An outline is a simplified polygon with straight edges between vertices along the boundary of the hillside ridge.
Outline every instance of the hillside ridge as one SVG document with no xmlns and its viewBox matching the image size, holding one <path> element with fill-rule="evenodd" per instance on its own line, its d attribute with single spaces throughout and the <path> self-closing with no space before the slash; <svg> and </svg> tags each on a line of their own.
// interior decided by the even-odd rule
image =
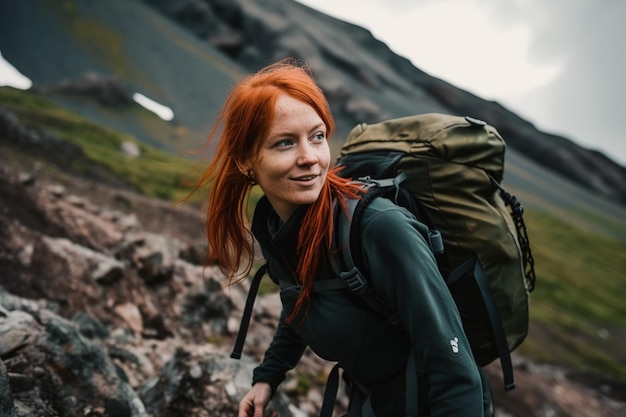
<svg viewBox="0 0 626 417">
<path fill-rule="evenodd" d="M 125 2 L 63 2 L 64 6 L 44 0 L 0 3 L 0 49 L 5 57 L 40 88 L 82 78 L 89 71 L 115 77 L 129 94 L 138 91 L 172 108 L 175 114 L 174 123 L 163 123 L 131 113 L 104 108 L 85 97 L 51 94 L 52 99 L 93 120 L 130 133 L 144 141 L 175 152 L 186 152 L 203 140 L 231 83 L 244 74 L 282 57 L 294 57 L 310 64 L 329 100 L 337 121 L 337 137 L 343 138 L 355 123 L 372 123 L 387 118 L 427 112 L 440 112 L 472 116 L 483 119 L 496 126 L 511 148 L 549 170 L 584 187 L 595 195 L 626 204 L 626 169 L 599 152 L 587 150 L 562 137 L 539 131 L 530 123 L 496 102 L 485 100 L 417 69 L 409 60 L 394 53 L 367 30 L 331 17 L 291 0 L 217 1 L 130 0 Z"/>
</svg>

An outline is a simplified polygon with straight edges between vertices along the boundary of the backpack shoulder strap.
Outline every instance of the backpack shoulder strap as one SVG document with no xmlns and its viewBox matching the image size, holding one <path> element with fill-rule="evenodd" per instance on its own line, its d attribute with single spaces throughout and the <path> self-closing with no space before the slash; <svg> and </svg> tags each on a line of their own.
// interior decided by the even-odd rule
<svg viewBox="0 0 626 417">
<path fill-rule="evenodd" d="M 315 288 L 319 290 L 341 287 L 347 287 L 350 291 L 359 296 L 373 309 L 387 318 L 393 326 L 400 327 L 399 317 L 391 307 L 379 296 L 367 276 L 362 272 L 366 270 L 362 258 L 360 224 L 364 211 L 368 204 L 377 197 L 387 193 L 392 187 L 398 189 L 399 184 L 404 180 L 406 174 L 402 173 L 398 177 L 384 180 L 372 180 L 368 178 L 360 179 L 366 181 L 367 189 L 360 199 L 346 199 L 346 211 L 336 202 L 335 213 L 335 229 L 330 259 L 330 265 L 340 280 L 321 281 L 325 288 Z"/>
<path fill-rule="evenodd" d="M 361 197 L 357 199 L 346 198 L 346 211 L 342 210 L 341 204 L 335 203 L 335 210 L 334 214 L 335 222 L 335 230 L 333 240 L 333 251 L 339 253 L 339 257 L 331 257 L 331 265 L 336 272 L 353 271 L 357 266 L 361 267 L 364 265 L 361 255 L 361 249 L 360 222 L 367 205 L 377 197 L 387 194 L 393 190 L 393 196 L 396 201 L 400 190 L 400 185 L 406 178 L 406 174 L 402 172 L 393 178 L 381 179 L 373 179 L 369 177 L 362 177 L 357 180 L 364 182 L 364 191 Z"/>
<path fill-rule="evenodd" d="M 252 280 L 248 294 L 237 337 L 233 351 L 231 354 L 231 358 L 236 359 L 240 359 L 242 355 L 243 345 L 244 345 L 247 333 L 253 310 L 254 302 L 256 298 L 261 280 L 268 271 L 269 268 L 267 263 L 265 263 L 256 272 Z"/>
</svg>

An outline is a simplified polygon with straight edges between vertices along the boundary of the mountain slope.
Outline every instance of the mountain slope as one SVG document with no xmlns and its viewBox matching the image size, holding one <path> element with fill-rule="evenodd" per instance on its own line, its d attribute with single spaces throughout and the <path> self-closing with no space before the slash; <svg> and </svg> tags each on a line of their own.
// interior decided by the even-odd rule
<svg viewBox="0 0 626 417">
<path fill-rule="evenodd" d="M 583 149 L 564 138 L 540 132 L 531 124 L 496 103 L 483 100 L 421 71 L 404 58 L 397 55 L 363 28 L 330 17 L 291 0 L 271 1 L 136 0 L 104 2 L 24 0 L 0 3 L 0 49 L 7 60 L 28 76 L 41 91 L 46 91 L 58 102 L 94 120 L 130 133 L 144 141 L 177 152 L 188 151 L 202 140 L 233 80 L 273 60 L 289 56 L 303 59 L 311 65 L 329 99 L 338 123 L 337 137 L 341 139 L 354 124 L 422 112 L 442 112 L 471 115 L 488 121 L 499 129 L 512 149 L 599 195 L 622 203 L 626 202 L 626 170 L 603 155 Z M 86 97 L 69 96 L 53 86 L 81 79 L 88 72 L 96 72 L 105 77 L 113 76 L 127 93 L 139 92 L 174 109 L 174 123 L 166 123 L 114 108 L 104 108 Z M 417 47 L 428 40 L 416 40 Z"/>
<path fill-rule="evenodd" d="M 243 74 L 244 70 L 211 47 L 170 22 L 141 1 L 89 2 L 51 2 L 43 0 L 0 3 L 0 48 L 4 56 L 32 80 L 36 88 L 49 92 L 50 96 L 65 106 L 102 124 L 133 134 L 145 142 L 171 150 L 188 150 L 203 137 L 210 122 L 233 80 Z M 170 124 L 145 119 L 113 107 L 104 107 L 87 97 L 60 94 L 56 88 L 61 84 L 74 82 L 91 73 L 114 77 L 129 96 L 136 91 L 175 110 L 176 120 Z"/>
<path fill-rule="evenodd" d="M 173 205 L 163 198 L 176 198 L 177 178 L 189 168 L 181 159 L 139 144 L 140 154 L 131 158 L 121 145 L 133 139 L 126 134 L 92 124 L 31 92 L 0 88 L 0 238 L 0 415 L 7 400 L 19 406 L 17 416 L 48 415 L 50 406 L 63 416 L 64 401 L 108 409 L 107 394 L 91 390 L 92 373 L 105 376 L 107 387 L 114 388 L 130 380 L 131 388 L 117 394 L 116 403 L 131 403 L 140 408 L 142 403 L 153 415 L 188 415 L 196 406 L 215 415 L 233 415 L 239 396 L 203 395 L 204 389 L 235 392 L 196 374 L 200 363 L 206 375 L 217 369 L 238 367 L 237 361 L 227 360 L 245 298 L 246 284 L 222 292 L 213 268 L 200 266 L 205 248 L 202 223 L 193 205 Z M 532 209 L 526 213 L 538 275 L 538 289 L 532 295 L 530 336 L 514 354 L 517 390 L 504 394 L 497 361 L 487 367 L 499 410 L 510 416 L 540 415 L 569 416 L 621 415 L 624 410 L 626 347 L 625 290 L 622 266 L 626 260 L 626 225 L 613 225 L 623 239 L 605 238 L 594 227 L 605 228 L 608 219 L 588 216 L 589 230 L 574 222 L 571 211 L 556 216 Z M 329 365 L 310 354 L 276 394 L 290 396 L 280 416 L 292 416 L 286 405 L 304 407 L 310 415 L 318 415 L 319 399 Z M 255 359 L 241 364 L 251 369 L 261 357 L 277 323 L 280 306 L 278 294 L 258 299 L 245 351 Z M 33 337 L 25 342 L 19 337 L 27 327 L 29 334 L 59 333 L 49 320 L 56 316 L 46 306 L 64 318 L 54 318 L 75 336 L 69 339 Z M 249 386 L 249 373 L 240 380 L 240 396 Z M 116 374 L 107 371 L 111 360 L 124 371 Z M 191 374 L 195 394 L 190 393 L 186 375 Z M 93 368 L 88 362 L 97 354 L 99 367 Z M 154 389 L 156 379 L 167 394 Z M 3 381 L 8 381 L 13 392 L 3 389 Z M 85 346 L 94 354 L 85 357 Z M 68 366 L 57 366 L 59 357 Z M 42 368 L 49 379 L 41 380 Z M 133 416 L 146 417 L 138 411 Z"/>
<path fill-rule="evenodd" d="M 256 70 L 268 61 L 290 56 L 300 58 L 309 63 L 317 75 L 320 84 L 327 94 L 340 126 L 340 134 L 343 138 L 347 129 L 359 122 L 376 122 L 386 118 L 426 112 L 441 112 L 472 115 L 486 120 L 500 130 L 511 147 L 543 165 L 601 194 L 626 202 L 626 169 L 603 155 L 585 150 L 564 138 L 538 131 L 534 126 L 497 103 L 484 100 L 427 74 L 415 67 L 406 59 L 397 55 L 363 28 L 332 18 L 293 1 L 276 1 L 262 0 L 254 2 L 236 0 L 228 3 L 217 1 L 200 1 L 146 0 L 214 46 L 219 48 L 250 71 Z M 415 39 L 415 49 L 419 48 L 428 39 Z M 453 49 L 441 54 L 455 54 Z"/>
</svg>

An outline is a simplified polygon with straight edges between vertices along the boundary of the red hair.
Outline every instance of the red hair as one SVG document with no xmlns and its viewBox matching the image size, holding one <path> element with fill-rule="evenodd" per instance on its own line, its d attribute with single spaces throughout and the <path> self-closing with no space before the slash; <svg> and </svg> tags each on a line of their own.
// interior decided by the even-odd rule
<svg viewBox="0 0 626 417">
<path fill-rule="evenodd" d="M 202 187 L 211 185 L 206 212 L 206 229 L 210 263 L 217 263 L 228 277 L 231 284 L 244 262 L 241 278 L 249 274 L 253 261 L 253 239 L 245 213 L 251 184 L 239 168 L 254 157 L 269 132 L 274 116 L 275 104 L 279 96 L 286 94 L 311 106 L 326 125 L 327 137 L 331 136 L 335 128 L 334 119 L 325 96 L 315 82 L 309 69 L 287 61 L 282 61 L 264 68 L 257 73 L 247 76 L 233 87 L 206 142 L 206 147 L 219 135 L 219 141 L 212 158 L 197 182 L 194 192 Z M 337 169 L 329 170 L 325 182 L 318 198 L 307 210 L 299 233 L 297 245 L 298 261 L 296 278 L 303 287 L 291 320 L 309 299 L 318 265 L 323 261 L 322 252 L 327 253 L 331 246 L 333 225 L 332 216 L 333 201 L 336 197 L 343 204 L 342 195 L 356 197 L 360 187 L 338 176 Z"/>
</svg>

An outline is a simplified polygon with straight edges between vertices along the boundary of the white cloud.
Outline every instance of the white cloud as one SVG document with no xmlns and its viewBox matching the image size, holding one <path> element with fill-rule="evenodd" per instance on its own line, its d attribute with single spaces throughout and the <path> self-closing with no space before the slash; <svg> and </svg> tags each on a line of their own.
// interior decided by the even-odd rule
<svg viewBox="0 0 626 417">
<path fill-rule="evenodd" d="M 477 1 L 450 0 L 441 2 L 418 3 L 400 17 L 401 21 L 381 24 L 381 30 L 390 31 L 395 27 L 403 27 L 404 36 L 393 39 L 393 45 L 397 53 L 407 57 L 422 70 L 489 99 L 516 96 L 540 88 L 556 78 L 562 70 L 559 65 L 541 65 L 529 60 L 531 37 L 530 28 L 521 24 L 505 27 L 492 24 L 489 12 Z M 381 33 L 381 37 L 392 39 L 385 33 Z"/>
<path fill-rule="evenodd" d="M 301 2 L 331 15 L 340 17 L 370 30 L 374 36 L 386 43 L 396 53 L 409 59 L 420 69 L 488 99 L 518 96 L 540 88 L 556 78 L 563 68 L 556 64 L 540 64 L 530 59 L 531 27 L 519 23 L 512 25 L 494 25 L 489 10 L 480 0 L 445 0 L 402 3 L 400 12 L 395 3 L 384 6 L 379 2 L 359 0 L 330 1 L 324 0 L 306 0 Z"/>
</svg>

